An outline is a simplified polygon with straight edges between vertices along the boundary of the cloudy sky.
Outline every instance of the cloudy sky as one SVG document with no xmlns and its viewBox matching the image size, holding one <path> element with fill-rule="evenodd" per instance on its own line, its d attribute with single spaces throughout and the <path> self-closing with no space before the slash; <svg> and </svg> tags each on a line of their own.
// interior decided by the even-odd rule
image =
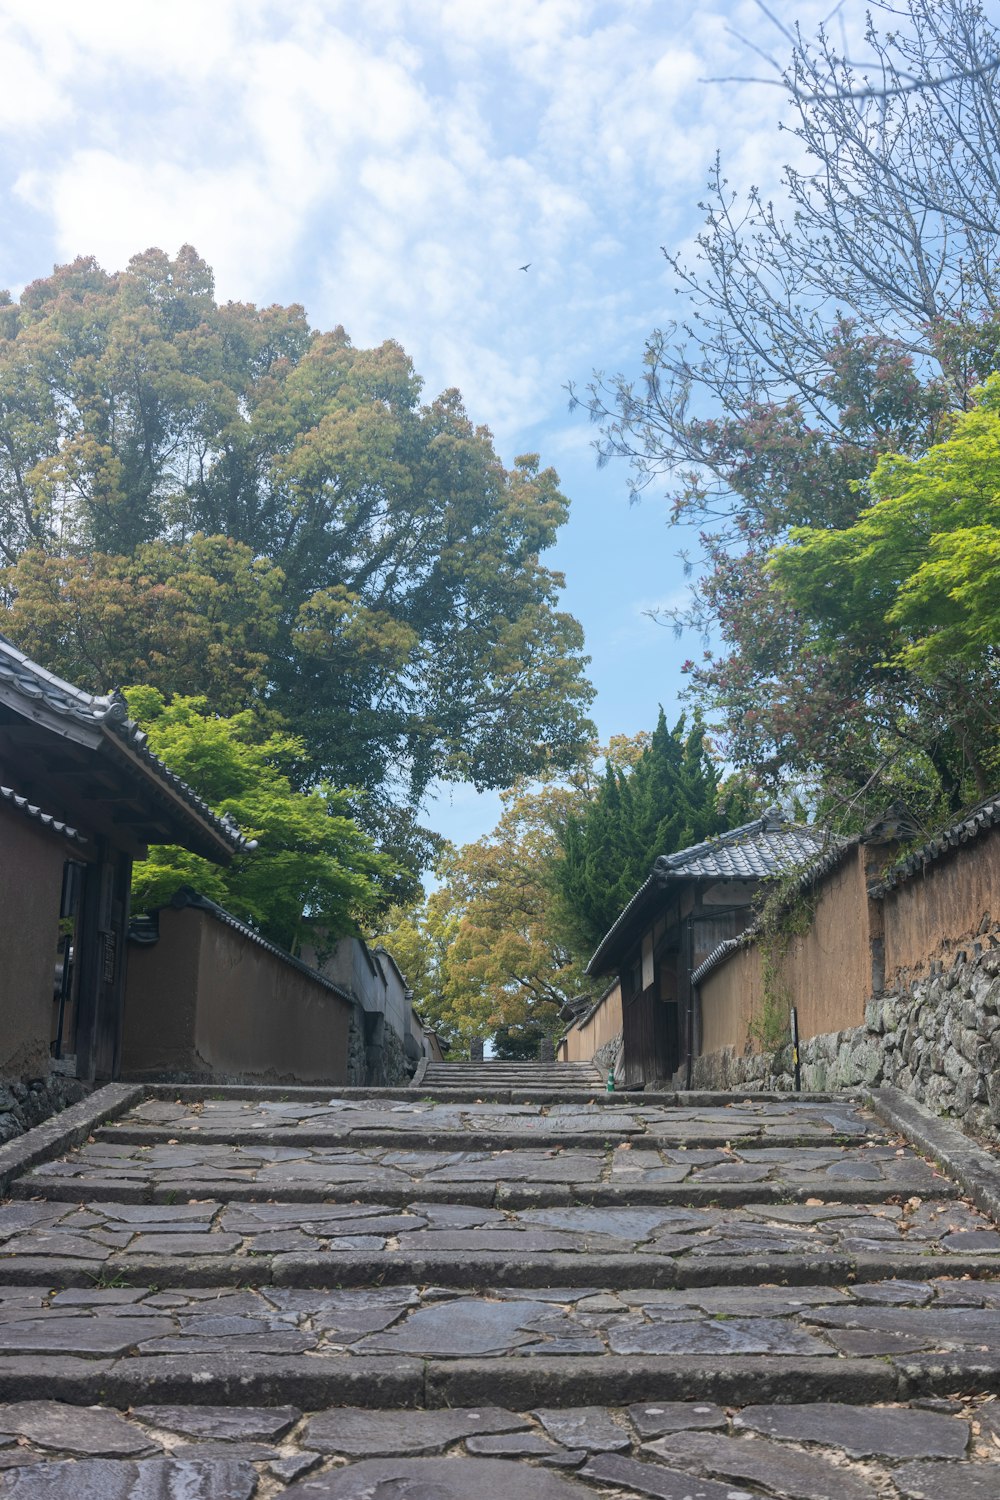
<svg viewBox="0 0 1000 1500">
<path fill-rule="evenodd" d="M 676 714 L 680 663 L 699 643 L 676 640 L 644 612 L 683 593 L 678 538 L 666 529 L 662 496 L 629 508 L 624 468 L 596 469 L 586 417 L 568 410 L 566 384 L 585 385 L 594 370 L 638 372 L 646 334 L 680 310 L 660 247 L 688 244 L 699 225 L 698 203 L 717 147 L 733 184 L 775 186 L 789 141 L 776 130 L 784 103 L 779 88 L 720 80 L 769 72 L 750 45 L 781 56 L 786 45 L 754 0 L 296 0 L 87 0 L 0 0 L 0 193 L 0 284 L 14 291 L 78 254 L 93 254 L 110 270 L 151 244 L 172 252 L 188 241 L 214 266 L 220 299 L 303 303 L 315 327 L 344 324 L 357 346 L 395 337 L 411 354 L 430 394 L 458 385 L 473 418 L 492 427 L 503 460 L 535 450 L 561 474 L 574 514 L 552 561 L 567 574 L 566 604 L 585 624 L 601 735 L 652 727 L 659 703 Z M 430 819 L 455 838 L 475 837 L 493 822 L 494 802 L 458 791 L 440 800 Z M 774 15 L 812 31 L 835 0 L 771 0 Z M 843 0 L 836 25 L 862 22 L 863 0 Z"/>
</svg>

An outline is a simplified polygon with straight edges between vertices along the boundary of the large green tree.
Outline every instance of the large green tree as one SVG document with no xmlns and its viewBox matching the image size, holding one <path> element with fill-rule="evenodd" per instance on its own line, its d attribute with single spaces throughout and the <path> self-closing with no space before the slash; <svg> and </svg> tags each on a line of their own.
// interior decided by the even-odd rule
<svg viewBox="0 0 1000 1500">
<path fill-rule="evenodd" d="M 884 681 L 898 698 L 916 705 L 931 699 L 951 707 L 951 738 L 960 746 L 980 796 L 992 789 L 1000 761 L 1000 704 L 997 696 L 1000 655 L 1000 374 L 989 379 L 978 406 L 954 419 L 947 437 L 919 458 L 883 456 L 864 491 L 868 502 L 850 526 L 837 529 L 800 527 L 792 530 L 790 542 L 774 552 L 769 569 L 779 592 L 807 623 L 815 651 L 836 663 L 842 655 L 867 663 L 873 686 Z M 887 734 L 882 737 L 889 751 L 893 743 Z M 905 731 L 897 730 L 897 749 Z"/>
<path fill-rule="evenodd" d="M 225 537 L 196 534 L 185 542 L 155 541 L 142 543 L 129 556 L 85 551 L 55 554 L 35 545 L 0 576 L 8 585 L 9 603 L 0 607 L 0 629 L 33 657 L 76 684 L 98 693 L 121 683 L 154 684 L 167 694 L 206 695 L 219 713 L 234 713 L 250 703 L 261 705 L 267 699 L 271 654 L 277 644 L 284 582 L 281 570 L 254 556 L 249 547 Z"/>
<path fill-rule="evenodd" d="M 448 1036 L 466 1042 L 473 1037 L 494 1036 L 501 1051 L 509 1046 L 535 1048 L 540 1034 L 558 1029 L 558 1012 L 563 1003 L 588 987 L 582 969 L 588 955 L 578 943 L 555 879 L 563 831 L 574 812 L 597 795 L 602 781 L 596 768 L 601 761 L 620 769 L 637 763 L 651 738 L 645 734 L 634 737 L 616 736 L 601 750 L 594 743 L 571 772 L 531 782 L 522 779 L 502 794 L 502 814 L 495 828 L 482 838 L 458 849 L 448 848 L 438 862 L 436 888 L 419 904 L 391 913 L 382 938 L 401 963 L 416 994 L 418 1007 Z"/>
<path fill-rule="evenodd" d="M 530 456 L 505 469 L 486 429 L 471 423 L 455 390 L 425 403 L 413 364 L 395 342 L 357 351 L 343 331 L 314 332 L 301 309 L 216 303 L 210 268 L 187 246 L 174 259 L 155 249 L 135 257 L 123 272 L 107 273 L 92 259 L 79 259 L 0 304 L 0 543 L 6 563 L 7 630 L 54 660 L 90 665 L 92 685 L 127 656 L 103 606 L 100 628 L 79 598 L 91 578 L 100 593 L 117 577 L 135 586 L 139 636 L 152 642 L 145 679 L 168 690 L 210 690 L 232 664 L 227 710 L 263 696 L 304 744 L 304 777 L 320 774 L 370 791 L 368 811 L 415 802 L 435 776 L 499 787 L 548 763 L 571 763 L 588 731 L 581 627 L 557 605 L 562 579 L 539 561 L 568 513 L 555 473 Z M 195 577 L 217 582 L 220 620 L 201 653 L 207 676 L 199 681 L 191 638 L 180 652 L 192 671 L 178 677 L 156 633 L 196 632 Z M 248 585 L 260 589 L 257 629 L 246 609 Z"/>
</svg>

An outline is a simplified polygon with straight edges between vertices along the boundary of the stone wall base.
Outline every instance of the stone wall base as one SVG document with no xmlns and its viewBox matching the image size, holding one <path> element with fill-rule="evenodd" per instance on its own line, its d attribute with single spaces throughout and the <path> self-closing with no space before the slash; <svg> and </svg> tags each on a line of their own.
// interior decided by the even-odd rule
<svg viewBox="0 0 1000 1500">
<path fill-rule="evenodd" d="M 407 1059 L 404 1043 L 380 1013 L 366 1014 L 360 1004 L 354 1004 L 348 1037 L 347 1081 L 350 1086 L 375 1087 L 394 1086 L 407 1083 L 416 1069 L 416 1063 Z"/>
<path fill-rule="evenodd" d="M 622 1058 L 623 1037 L 620 1031 L 616 1036 L 597 1050 L 593 1057 L 593 1063 L 605 1077 L 612 1069 L 615 1073 L 616 1083 L 620 1083 L 624 1075 L 624 1068 Z"/>
<path fill-rule="evenodd" d="M 90 1090 L 88 1085 L 74 1078 L 54 1073 L 45 1078 L 27 1081 L 0 1080 L 0 1144 L 15 1138 L 55 1114 L 86 1097 Z"/>
<path fill-rule="evenodd" d="M 867 1002 L 864 1025 L 799 1042 L 802 1090 L 822 1092 L 864 1086 L 894 1085 L 939 1114 L 954 1116 L 968 1133 L 991 1141 L 1000 1141 L 1000 953 L 990 952 L 970 960 L 961 952 L 951 968 L 912 982 L 907 990 L 887 992 Z M 731 1048 L 695 1059 L 692 1082 L 694 1089 L 792 1090 L 794 1079 L 790 1045 L 774 1052 L 737 1055 Z"/>
</svg>

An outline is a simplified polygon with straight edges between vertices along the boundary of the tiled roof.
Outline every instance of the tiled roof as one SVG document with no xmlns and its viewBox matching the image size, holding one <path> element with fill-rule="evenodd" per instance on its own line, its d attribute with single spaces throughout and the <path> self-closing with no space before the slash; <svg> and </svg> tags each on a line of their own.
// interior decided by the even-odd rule
<svg viewBox="0 0 1000 1500">
<path fill-rule="evenodd" d="M 69 841 L 84 846 L 88 842 L 76 829 L 46 812 L 9 788 L 0 785 L 0 799 L 14 807 L 28 818 L 39 822 L 53 833 Z"/>
<path fill-rule="evenodd" d="M 0 635 L 0 697 L 29 718 L 56 717 L 68 737 L 95 748 L 102 740 L 125 747 L 153 779 L 164 785 L 188 806 L 192 815 L 210 829 L 232 853 L 245 853 L 257 846 L 246 838 L 230 818 L 217 816 L 187 784 L 147 748 L 147 736 L 128 715 L 126 699 L 117 690 L 108 696 L 89 695 L 31 660 L 7 639 Z"/>
<path fill-rule="evenodd" d="M 696 845 L 656 859 L 652 873 L 628 903 L 593 955 L 585 972 L 598 975 L 629 933 L 639 912 L 648 905 L 654 892 L 675 882 L 767 879 L 813 863 L 827 851 L 839 848 L 843 841 L 824 830 L 791 823 L 775 808 L 759 818 Z"/>
<path fill-rule="evenodd" d="M 979 804 L 960 819 L 936 835 L 888 871 L 881 880 L 869 886 L 869 894 L 875 899 L 880 899 L 949 852 L 974 839 L 1000 823 L 1000 796 L 993 796 Z"/>
<path fill-rule="evenodd" d="M 863 836 L 841 837 L 827 833 L 825 852 L 804 867 L 796 880 L 787 888 L 787 902 L 790 906 L 798 894 L 811 888 L 824 876 L 837 868 L 848 851 L 856 847 Z M 691 975 L 692 984 L 697 985 L 713 970 L 733 953 L 753 942 L 760 930 L 760 922 L 758 918 L 736 936 L 722 941 Z"/>
<path fill-rule="evenodd" d="M 729 956 L 748 944 L 751 940 L 750 929 L 746 929 L 743 933 L 735 937 L 723 940 L 691 974 L 691 983 L 695 986 L 699 985 L 705 977 Z"/>
<path fill-rule="evenodd" d="M 789 822 L 773 809 L 760 818 L 677 853 L 659 857 L 654 864 L 654 875 L 662 878 L 672 875 L 701 879 L 734 880 L 766 879 L 813 860 L 830 846 L 832 836 L 823 830 Z"/>
</svg>

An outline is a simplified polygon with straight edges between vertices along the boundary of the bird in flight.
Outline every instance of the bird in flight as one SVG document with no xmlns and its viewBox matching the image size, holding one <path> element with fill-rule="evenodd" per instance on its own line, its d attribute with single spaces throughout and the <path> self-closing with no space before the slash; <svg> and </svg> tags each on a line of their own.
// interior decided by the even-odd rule
<svg viewBox="0 0 1000 1500">
<path fill-rule="evenodd" d="M 532 263 L 529 262 L 519 267 L 520 271 L 526 272 L 529 268 Z"/>
</svg>

